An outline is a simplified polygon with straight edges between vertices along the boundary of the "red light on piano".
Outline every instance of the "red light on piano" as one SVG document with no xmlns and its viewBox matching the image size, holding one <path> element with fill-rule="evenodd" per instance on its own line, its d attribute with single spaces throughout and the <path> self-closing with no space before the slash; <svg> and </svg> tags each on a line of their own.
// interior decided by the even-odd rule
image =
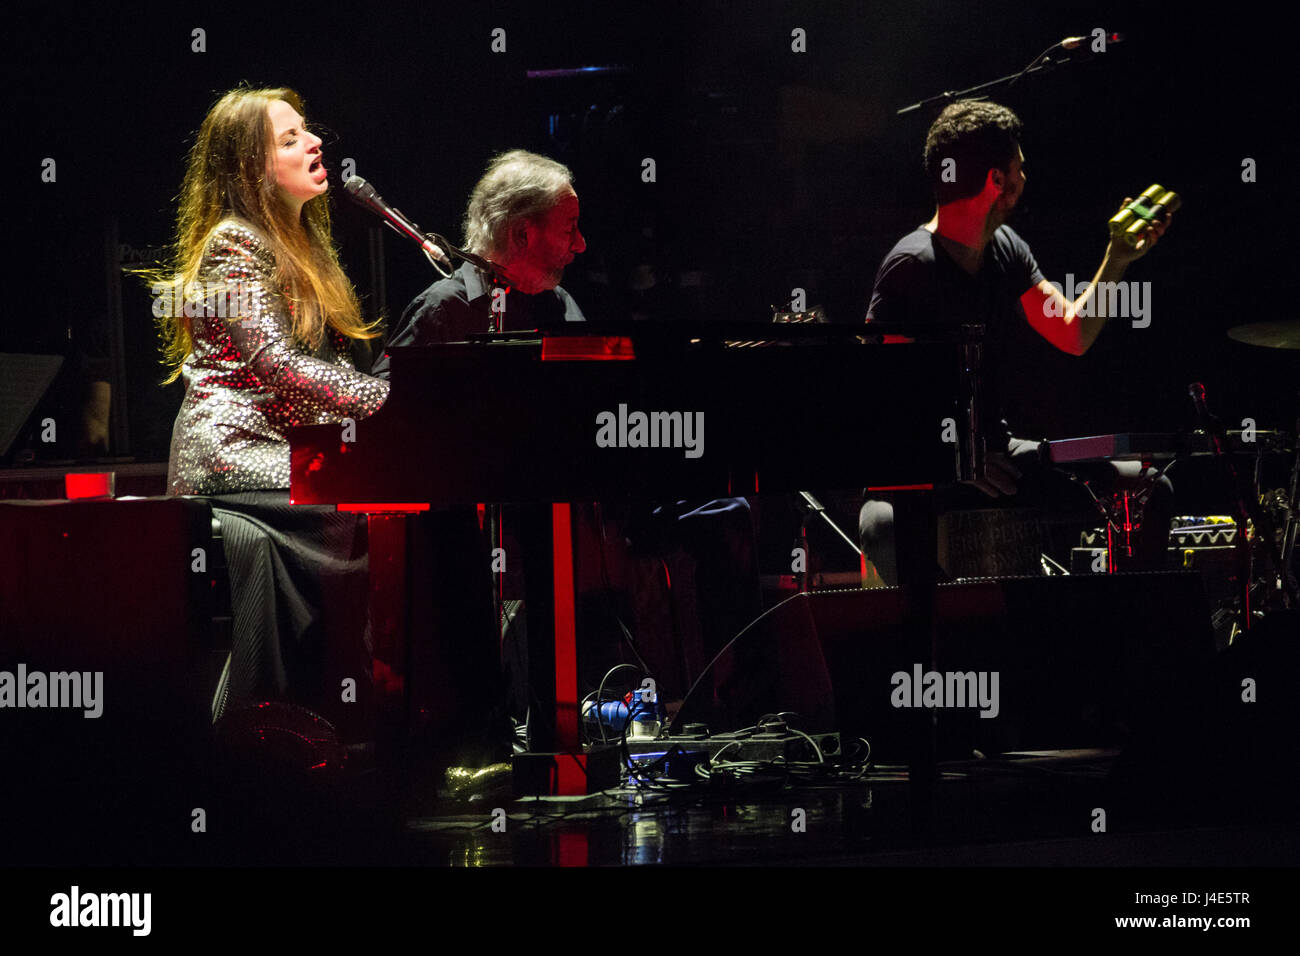
<svg viewBox="0 0 1300 956">
<path fill-rule="evenodd" d="M 114 496 L 115 478 L 115 473 L 65 473 L 65 494 L 68 499 L 79 499 L 105 497 L 110 497 Z"/>
<path fill-rule="evenodd" d="M 543 336 L 541 361 L 586 361 L 631 360 L 636 358 L 632 338 L 624 336 Z"/>
<path fill-rule="evenodd" d="M 430 510 L 430 503 L 341 503 L 336 506 L 339 512 L 383 513 L 416 513 Z"/>
</svg>

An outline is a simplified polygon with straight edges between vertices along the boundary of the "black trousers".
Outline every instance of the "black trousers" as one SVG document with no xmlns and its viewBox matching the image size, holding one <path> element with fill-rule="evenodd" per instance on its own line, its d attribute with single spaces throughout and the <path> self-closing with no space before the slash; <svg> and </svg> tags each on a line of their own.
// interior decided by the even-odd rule
<svg viewBox="0 0 1300 956">
<path fill-rule="evenodd" d="M 367 529 L 365 516 L 339 512 L 329 506 L 290 506 L 288 490 L 266 490 L 211 497 L 213 512 L 220 522 L 230 580 L 233 624 L 232 649 L 224 702 L 218 702 L 218 713 L 262 700 L 281 700 L 305 706 L 333 722 L 346 739 L 364 735 L 371 698 L 368 587 Z M 344 687 L 348 678 L 355 682 L 355 695 Z"/>
<path fill-rule="evenodd" d="M 1139 462 L 1105 462 L 1070 465 L 1068 471 L 1049 466 L 1042 459 L 1042 443 L 1011 437 L 1006 453 L 1012 464 L 1022 475 L 1017 484 L 1017 494 L 1010 499 L 1018 504 L 1062 507 L 1070 504 L 1086 506 L 1088 495 L 1070 475 L 1087 482 L 1093 493 L 1099 497 L 1137 486 L 1142 478 L 1152 476 L 1154 469 L 1144 470 Z M 893 501 L 882 495 L 865 501 L 859 514 L 859 531 L 862 548 L 888 586 L 898 584 Z M 1154 570 L 1163 567 L 1168 545 L 1168 534 L 1173 513 L 1173 487 L 1168 478 L 1162 476 L 1155 484 L 1147 501 L 1140 534 L 1136 535 L 1134 569 Z M 986 506 L 992 501 L 974 488 L 961 486 L 947 493 L 938 503 L 940 510 Z"/>
</svg>

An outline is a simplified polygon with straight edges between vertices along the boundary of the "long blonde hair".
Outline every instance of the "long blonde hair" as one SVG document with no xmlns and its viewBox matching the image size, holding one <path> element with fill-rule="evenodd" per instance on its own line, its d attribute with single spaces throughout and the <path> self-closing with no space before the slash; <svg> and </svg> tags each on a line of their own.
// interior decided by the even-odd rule
<svg viewBox="0 0 1300 956">
<path fill-rule="evenodd" d="M 237 217 L 266 238 L 276 262 L 273 280 L 290 305 L 293 338 L 312 350 L 320 344 L 326 325 L 353 339 L 375 339 L 379 322 L 368 323 L 363 319 L 355 290 L 341 268 L 331 236 L 329 205 L 325 194 L 306 201 L 297 222 L 278 194 L 268 161 L 274 134 L 267 107 L 279 99 L 303 114 L 302 99 L 289 88 L 240 88 L 224 94 L 206 115 L 190 152 L 180 195 L 175 239 L 168 267 L 139 273 L 149 281 L 173 282 L 178 289 L 197 281 L 208 237 L 222 220 Z M 165 383 L 175 381 L 193 347 L 192 322 L 176 299 L 173 307 L 159 321 L 163 342 L 163 360 L 171 372 Z"/>
</svg>

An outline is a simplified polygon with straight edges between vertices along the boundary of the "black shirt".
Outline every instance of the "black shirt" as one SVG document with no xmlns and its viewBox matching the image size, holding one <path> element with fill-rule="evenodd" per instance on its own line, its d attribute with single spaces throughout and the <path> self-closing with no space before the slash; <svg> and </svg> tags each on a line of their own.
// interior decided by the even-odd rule
<svg viewBox="0 0 1300 956">
<path fill-rule="evenodd" d="M 465 262 L 452 276 L 435 282 L 409 305 L 389 337 L 387 347 L 419 346 L 466 340 L 469 334 L 489 331 L 491 326 L 494 283 L 486 280 L 475 266 Z M 554 289 L 531 295 L 510 288 L 506 293 L 501 317 L 503 331 L 545 330 L 569 322 L 586 321 L 575 300 L 559 286 Z M 389 376 L 389 358 L 386 352 L 375 363 L 371 374 L 386 380 Z"/>
<path fill-rule="evenodd" d="M 1010 332 L 1026 318 L 1019 300 L 1022 294 L 1044 279 L 1028 245 L 1010 226 L 1000 226 L 989 242 L 979 271 L 973 276 L 963 270 L 944 249 L 938 237 L 921 227 L 901 238 L 883 260 L 878 270 L 866 320 L 919 328 L 956 328 L 964 324 L 981 323 L 987 328 L 983 356 L 983 402 L 986 427 L 1004 418 L 1005 373 L 1010 364 Z"/>
</svg>

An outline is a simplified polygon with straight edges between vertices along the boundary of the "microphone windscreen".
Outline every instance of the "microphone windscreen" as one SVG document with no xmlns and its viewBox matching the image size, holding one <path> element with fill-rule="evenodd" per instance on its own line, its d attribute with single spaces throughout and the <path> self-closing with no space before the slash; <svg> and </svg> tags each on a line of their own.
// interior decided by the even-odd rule
<svg viewBox="0 0 1300 956">
<path fill-rule="evenodd" d="M 360 201 L 366 203 L 372 203 L 378 199 L 378 195 L 374 188 L 362 177 L 353 175 L 343 183 L 344 190 Z"/>
</svg>

